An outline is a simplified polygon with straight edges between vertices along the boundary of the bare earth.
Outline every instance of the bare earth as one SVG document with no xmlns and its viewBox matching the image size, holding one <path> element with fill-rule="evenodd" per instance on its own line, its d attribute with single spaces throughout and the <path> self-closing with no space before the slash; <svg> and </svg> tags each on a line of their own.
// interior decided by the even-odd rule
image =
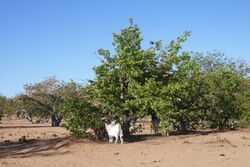
<svg viewBox="0 0 250 167">
<path fill-rule="evenodd" d="M 122 145 L 109 144 L 105 142 L 96 143 L 88 140 L 72 140 L 66 130 L 62 128 L 53 128 L 46 124 L 31 124 L 23 120 L 17 120 L 11 121 L 3 120 L 0 126 L 0 167 L 90 167 L 141 167 L 139 166 L 148 167 L 250 167 L 250 129 L 243 129 L 235 131 L 212 133 L 205 131 L 195 134 L 176 136 L 164 137 L 148 135 L 135 135 L 132 140 L 126 142 Z M 29 141 L 26 143 L 18 143 L 18 139 L 25 135 Z"/>
</svg>

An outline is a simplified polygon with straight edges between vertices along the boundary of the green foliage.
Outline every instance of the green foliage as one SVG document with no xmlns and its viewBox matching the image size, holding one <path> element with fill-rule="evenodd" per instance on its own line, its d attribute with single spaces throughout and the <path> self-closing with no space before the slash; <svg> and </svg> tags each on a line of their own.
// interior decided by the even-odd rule
<svg viewBox="0 0 250 167">
<path fill-rule="evenodd" d="M 249 77 L 245 79 L 244 79 L 242 83 L 241 84 L 240 91 L 236 94 L 237 100 L 236 105 L 239 105 L 241 113 L 239 122 L 239 126 L 242 127 L 250 127 L 250 95 L 250 79 Z"/>
<path fill-rule="evenodd" d="M 6 97 L 0 95 L 0 121 L 1 119 L 4 115 L 5 105 L 6 107 L 6 101 L 7 101 Z"/>
<path fill-rule="evenodd" d="M 91 135 L 92 133 L 93 132 L 89 130 L 93 130 L 96 135 L 98 134 L 98 130 L 104 126 L 104 125 L 101 119 L 102 117 L 102 113 L 100 109 L 91 101 L 89 96 L 86 95 L 86 89 L 84 89 L 79 85 L 75 83 L 71 82 L 67 86 L 71 87 L 72 92 L 66 96 L 62 112 L 64 118 L 64 122 L 66 122 L 62 125 L 68 129 L 74 136 L 79 137 L 86 137 Z"/>
<path fill-rule="evenodd" d="M 200 66 L 200 72 L 198 81 L 198 85 L 202 85 L 202 98 L 200 102 L 200 112 L 202 112 L 203 119 L 208 123 L 208 127 L 221 129 L 226 128 L 233 128 L 233 122 L 239 119 L 242 112 L 242 99 L 246 100 L 245 92 L 242 88 L 244 82 L 247 76 L 248 70 L 247 66 L 240 62 L 234 62 L 227 60 L 223 54 L 216 52 L 204 56 L 200 54 L 196 55 L 194 59 Z M 197 91 L 196 88 L 193 92 Z"/>
<path fill-rule="evenodd" d="M 165 136 L 169 136 L 169 134 L 171 131 L 170 126 L 171 128 L 171 124 L 170 121 L 169 121 L 166 119 L 162 119 L 159 124 L 159 130 L 161 134 Z"/>
<path fill-rule="evenodd" d="M 243 112 L 240 118 L 239 123 L 239 127 L 245 128 L 248 127 L 249 129 L 250 125 L 250 111 L 248 110 L 247 112 Z"/>
<path fill-rule="evenodd" d="M 11 118 L 12 114 L 13 116 L 16 111 L 15 108 L 16 110 L 15 105 L 15 101 L 13 99 L 4 97 L 5 96 L 0 96 L 0 121 L 1 119 L 1 118 L 5 116 L 6 117 Z"/>
</svg>

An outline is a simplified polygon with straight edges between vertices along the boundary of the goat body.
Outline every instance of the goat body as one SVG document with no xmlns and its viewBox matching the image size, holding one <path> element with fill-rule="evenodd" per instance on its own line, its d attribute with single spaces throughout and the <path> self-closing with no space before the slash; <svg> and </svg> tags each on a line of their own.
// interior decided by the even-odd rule
<svg viewBox="0 0 250 167">
<path fill-rule="evenodd" d="M 120 123 L 116 123 L 113 121 L 109 124 L 105 123 L 105 128 L 108 134 L 109 138 L 109 142 L 113 142 L 113 137 L 115 137 L 116 141 L 115 139 L 115 143 L 116 145 L 120 136 L 121 145 L 122 143 L 123 145 L 123 132 L 121 126 L 121 124 Z"/>
</svg>

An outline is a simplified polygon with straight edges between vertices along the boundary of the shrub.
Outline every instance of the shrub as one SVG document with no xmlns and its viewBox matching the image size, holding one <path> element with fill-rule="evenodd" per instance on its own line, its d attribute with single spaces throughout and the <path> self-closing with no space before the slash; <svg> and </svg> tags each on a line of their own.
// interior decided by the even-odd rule
<svg viewBox="0 0 250 167">
<path fill-rule="evenodd" d="M 91 130 L 93 130 L 95 135 L 101 134 L 99 132 L 102 128 L 104 125 L 102 121 L 102 113 L 98 106 L 93 103 L 92 102 L 89 98 L 89 97 L 84 94 L 84 90 L 80 90 L 78 86 L 74 83 L 75 88 L 75 92 L 71 92 L 65 99 L 64 105 L 62 110 L 61 113 L 62 114 L 64 118 L 64 122 L 63 127 L 67 127 L 65 128 L 70 131 L 74 136 L 79 137 L 87 137 L 93 134 Z"/>
</svg>

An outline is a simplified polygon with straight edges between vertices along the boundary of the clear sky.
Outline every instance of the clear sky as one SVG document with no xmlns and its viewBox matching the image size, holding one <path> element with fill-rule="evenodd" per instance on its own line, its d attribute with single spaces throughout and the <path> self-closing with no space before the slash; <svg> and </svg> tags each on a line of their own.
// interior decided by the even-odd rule
<svg viewBox="0 0 250 167">
<path fill-rule="evenodd" d="M 186 30 L 192 31 L 192 35 L 184 45 L 184 50 L 204 52 L 216 50 L 224 52 L 229 57 L 235 59 L 244 59 L 250 65 L 250 0 L 153 0 L 55 0 L 0 0 L 0 94 L 10 97 L 22 91 L 24 83 L 33 83 L 41 81 L 46 77 L 51 76 L 55 76 L 60 80 L 67 80 L 72 79 L 78 82 L 85 82 L 89 79 L 94 79 L 93 67 L 99 64 L 99 60 L 96 52 L 99 48 L 112 49 L 112 32 L 118 32 L 128 25 L 128 18 L 133 17 L 135 22 L 141 29 L 145 40 L 143 46 L 147 47 L 150 40 L 162 40 L 166 43 L 182 34 Z"/>
</svg>

